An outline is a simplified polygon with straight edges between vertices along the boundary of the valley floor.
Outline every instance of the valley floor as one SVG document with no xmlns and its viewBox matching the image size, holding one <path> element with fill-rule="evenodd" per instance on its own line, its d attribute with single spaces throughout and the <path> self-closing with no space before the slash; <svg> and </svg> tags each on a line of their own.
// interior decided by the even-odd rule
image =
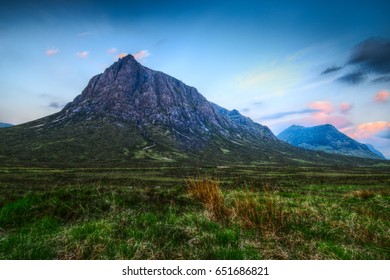
<svg viewBox="0 0 390 280">
<path fill-rule="evenodd" d="M 390 259 L 390 173 L 388 167 L 340 169 L 321 167 L 232 166 L 176 168 L 175 167 L 147 168 L 49 168 L 0 167 L 0 259 Z"/>
</svg>

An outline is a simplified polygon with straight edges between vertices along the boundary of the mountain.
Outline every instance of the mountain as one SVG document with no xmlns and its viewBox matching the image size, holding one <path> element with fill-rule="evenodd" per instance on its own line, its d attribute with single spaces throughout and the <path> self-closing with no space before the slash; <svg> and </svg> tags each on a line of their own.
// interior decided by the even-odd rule
<svg viewBox="0 0 390 280">
<path fill-rule="evenodd" d="M 277 135 L 278 138 L 294 146 L 310 150 L 314 150 L 323 151 L 328 153 L 359 157 L 363 158 L 380 159 L 386 159 L 383 155 L 372 147 L 358 142 L 337 130 L 334 126 L 328 124 L 311 127 L 306 127 L 294 125 L 288 128 Z"/>
<path fill-rule="evenodd" d="M 81 94 L 57 113 L 22 125 L 0 130 L 0 163 L 34 164 L 95 164 L 150 165 L 154 163 L 193 164 L 197 163 L 206 164 L 234 163 L 257 164 L 284 164 L 304 162 L 327 164 L 354 162 L 346 157 L 337 158 L 296 148 L 276 138 L 269 129 L 243 116 L 236 110 L 230 111 L 208 101 L 194 88 L 164 73 L 146 68 L 136 61 L 133 56 L 129 55 L 116 62 L 102 73 L 93 77 Z"/>
<path fill-rule="evenodd" d="M 4 123 L 0 122 L 0 128 L 8 127 L 13 126 L 12 124 Z"/>
</svg>

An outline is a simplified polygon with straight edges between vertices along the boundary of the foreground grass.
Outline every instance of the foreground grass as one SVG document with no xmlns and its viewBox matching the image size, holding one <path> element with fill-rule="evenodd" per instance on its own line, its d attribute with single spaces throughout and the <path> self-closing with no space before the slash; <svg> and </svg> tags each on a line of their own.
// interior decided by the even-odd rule
<svg viewBox="0 0 390 280">
<path fill-rule="evenodd" d="M 127 182 L 125 173 L 116 174 L 110 179 L 101 174 L 85 175 L 83 170 L 68 176 L 56 170 L 54 174 L 39 170 L 43 174 L 20 172 L 18 176 L 5 174 L 0 181 L 0 230 L 0 259 L 390 259 L 390 195 L 387 177 L 374 186 L 342 182 L 310 184 L 292 180 L 288 184 L 280 185 L 259 180 L 258 184 L 245 184 L 243 180 L 233 180 L 228 183 L 206 177 L 183 181 L 164 175 L 164 180 L 159 180 L 156 170 L 149 171 L 149 180 L 135 181 L 129 174 Z M 159 170 L 163 174 L 169 171 Z M 91 180 L 96 176 L 99 180 Z"/>
</svg>

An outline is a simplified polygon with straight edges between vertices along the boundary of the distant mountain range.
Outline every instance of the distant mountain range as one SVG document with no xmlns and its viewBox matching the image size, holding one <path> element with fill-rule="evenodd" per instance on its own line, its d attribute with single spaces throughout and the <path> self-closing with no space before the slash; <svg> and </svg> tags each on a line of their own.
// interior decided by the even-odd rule
<svg viewBox="0 0 390 280">
<path fill-rule="evenodd" d="M 0 128 L 13 126 L 13 125 L 8 123 L 4 123 L 0 122 Z"/>
<path fill-rule="evenodd" d="M 278 138 L 294 146 L 310 150 L 324 151 L 328 153 L 359 157 L 363 158 L 380 159 L 385 159 L 385 157 L 371 145 L 363 144 L 358 142 L 337 130 L 334 126 L 328 124 L 311 127 L 306 127 L 294 125 L 288 128 L 277 135 Z"/>
<path fill-rule="evenodd" d="M 254 122 L 250 119 L 241 115 L 237 110 L 228 110 L 208 101 L 194 88 L 164 73 L 146 68 L 136 61 L 132 55 L 120 59 L 102 73 L 91 78 L 83 92 L 56 114 L 18 126 L 0 130 L 0 162 L 14 163 L 39 164 L 53 163 L 58 164 L 102 164 L 145 165 L 166 163 L 177 164 L 226 164 L 275 164 L 282 165 L 306 163 L 311 164 L 356 164 L 354 158 L 339 156 L 330 156 L 325 153 L 315 152 L 297 148 L 279 140 L 267 127 Z"/>
</svg>

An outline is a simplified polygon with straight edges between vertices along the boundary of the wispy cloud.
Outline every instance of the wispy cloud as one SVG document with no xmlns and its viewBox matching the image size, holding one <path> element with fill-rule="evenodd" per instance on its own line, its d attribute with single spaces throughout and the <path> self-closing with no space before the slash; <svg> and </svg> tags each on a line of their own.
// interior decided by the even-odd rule
<svg viewBox="0 0 390 280">
<path fill-rule="evenodd" d="M 263 120 L 269 120 L 282 118 L 287 116 L 303 114 L 312 113 L 320 112 L 319 111 L 318 109 L 314 109 L 308 108 L 306 109 L 294 111 L 281 112 L 265 116 L 260 119 Z"/>
<path fill-rule="evenodd" d="M 88 58 L 90 53 L 88 52 L 90 51 L 80 51 L 82 52 L 77 52 L 76 55 L 78 57 L 84 59 Z"/>
<path fill-rule="evenodd" d="M 117 59 L 125 57 L 129 54 L 126 53 L 121 53 L 115 56 Z"/>
<path fill-rule="evenodd" d="M 113 54 L 118 52 L 118 49 L 114 47 L 107 50 L 108 55 L 109 54 Z"/>
<path fill-rule="evenodd" d="M 59 53 L 59 49 L 57 48 L 50 48 L 48 49 L 47 49 L 45 53 L 46 53 L 47 56 L 53 56 Z"/>
<path fill-rule="evenodd" d="M 346 116 L 342 115 L 338 115 L 334 114 L 334 108 L 333 104 L 329 101 L 317 101 L 309 104 L 309 107 L 318 111 L 316 112 L 315 112 L 304 120 L 306 123 L 310 123 L 314 125 L 329 124 L 331 124 L 338 128 L 346 127 L 346 126 L 350 125 L 350 122 Z"/>
<path fill-rule="evenodd" d="M 339 77 L 336 81 L 351 85 L 358 85 L 366 82 L 368 76 L 374 76 L 370 81 L 374 83 L 379 83 L 390 82 L 390 76 L 386 75 L 390 73 L 390 40 L 382 38 L 369 38 L 356 45 L 350 52 L 350 56 L 346 60 L 344 66 L 333 66 L 329 67 L 322 72 L 321 75 L 337 72 L 343 69 L 346 69 L 346 73 Z"/>
<path fill-rule="evenodd" d="M 376 83 L 383 83 L 390 82 L 390 76 L 383 76 L 376 78 L 371 81 L 371 82 Z"/>
<path fill-rule="evenodd" d="M 338 78 L 337 80 L 344 83 L 352 85 L 356 85 L 360 84 L 365 81 L 366 77 L 366 76 L 365 72 L 361 71 L 357 71 L 355 72 L 349 73 Z"/>
<path fill-rule="evenodd" d="M 147 50 L 141 50 L 137 52 L 133 54 L 133 55 L 135 59 L 140 61 L 141 60 L 145 59 L 145 58 L 150 56 L 151 55 L 149 51 Z"/>
<path fill-rule="evenodd" d="M 339 110 L 342 112 L 340 113 L 346 114 L 350 112 L 353 107 L 350 103 L 344 102 L 339 105 Z"/>
<path fill-rule="evenodd" d="M 48 106 L 51 108 L 55 109 L 59 109 L 63 107 L 63 105 L 57 102 L 51 102 Z"/>
<path fill-rule="evenodd" d="M 385 103 L 389 100 L 390 94 L 388 91 L 384 90 L 381 91 L 379 91 L 376 95 L 375 93 L 374 99 L 376 102 L 381 103 Z"/>
<path fill-rule="evenodd" d="M 90 32 L 80 32 L 82 33 L 78 33 L 77 36 L 80 37 L 85 37 L 91 34 Z"/>
<path fill-rule="evenodd" d="M 347 64 L 353 65 L 357 65 L 362 68 L 369 72 L 373 72 L 381 74 L 386 73 L 390 73 L 390 41 L 382 38 L 370 38 L 358 44 L 354 49 L 351 56 Z"/>
<path fill-rule="evenodd" d="M 328 114 L 333 112 L 333 106 L 331 102 L 327 101 L 316 101 L 309 104 L 309 108 L 316 110 L 318 112 L 320 112 Z"/>
<path fill-rule="evenodd" d="M 335 72 L 337 72 L 343 68 L 344 67 L 338 66 L 332 66 L 325 69 L 325 70 L 320 73 L 323 74 L 323 75 Z"/>
<path fill-rule="evenodd" d="M 357 139 L 366 139 L 379 135 L 390 128 L 390 122 L 382 121 L 378 121 L 380 122 L 375 122 L 363 123 L 357 126 L 343 129 L 341 131 L 346 134 L 352 138 Z"/>
</svg>

